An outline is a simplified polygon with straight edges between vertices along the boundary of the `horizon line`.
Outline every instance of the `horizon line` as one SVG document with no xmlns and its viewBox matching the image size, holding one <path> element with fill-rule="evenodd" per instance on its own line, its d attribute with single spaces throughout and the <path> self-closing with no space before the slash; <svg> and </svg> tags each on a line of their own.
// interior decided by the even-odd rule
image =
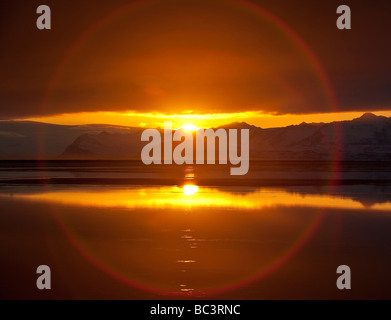
<svg viewBox="0 0 391 320">
<path fill-rule="evenodd" d="M 366 114 L 372 114 L 378 117 L 382 117 L 391 118 L 391 111 L 361 111 L 330 113 L 300 114 L 290 114 L 278 115 L 262 114 L 258 112 L 254 115 L 249 117 L 248 112 L 242 118 L 232 117 L 221 117 L 228 114 L 216 114 L 216 121 L 202 115 L 181 115 L 173 115 L 153 114 L 152 118 L 161 118 L 153 124 L 149 125 L 146 123 L 130 124 L 124 123 L 124 119 L 116 123 L 109 120 L 111 114 L 116 118 L 127 118 L 131 115 L 128 113 L 102 112 L 96 112 L 64 114 L 45 117 L 17 118 L 11 119 L 1 119 L 0 122 L 33 122 L 53 125 L 76 126 L 107 126 L 145 129 L 149 128 L 160 129 L 164 127 L 164 121 L 171 121 L 178 125 L 173 125 L 176 130 L 186 125 L 193 125 L 199 129 L 217 128 L 237 123 L 242 123 L 264 129 L 280 128 L 294 125 L 307 124 L 326 124 L 336 122 L 351 121 L 359 118 Z M 103 115 L 107 118 L 108 122 L 98 121 L 82 122 L 85 116 L 91 118 L 92 114 L 96 114 L 97 118 Z M 196 125 L 197 121 L 191 120 L 198 117 L 198 121 L 210 122 L 214 125 Z M 135 113 L 135 116 L 145 117 L 152 116 L 148 114 L 141 114 Z M 74 123 L 68 123 L 68 117 L 73 117 Z M 270 125 L 261 125 L 260 122 L 266 122 L 269 120 Z M 232 113 L 231 115 L 238 115 L 241 113 Z M 168 119 L 172 116 L 174 121 Z M 74 118 L 80 116 L 78 120 Z M 176 119 L 181 117 L 181 121 Z M 309 118 L 313 117 L 312 122 Z M 288 122 L 291 117 L 292 121 Z"/>
</svg>

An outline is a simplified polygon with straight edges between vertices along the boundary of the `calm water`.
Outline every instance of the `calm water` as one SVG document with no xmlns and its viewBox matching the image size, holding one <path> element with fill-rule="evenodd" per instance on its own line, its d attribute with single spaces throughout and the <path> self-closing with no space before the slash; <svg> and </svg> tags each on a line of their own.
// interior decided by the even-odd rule
<svg viewBox="0 0 391 320">
<path fill-rule="evenodd" d="M 146 170 L 133 166 L 87 166 L 73 163 L 72 167 L 60 165 L 56 167 L 18 166 L 2 166 L 0 190 L 0 288 L 0 298 L 111 298 L 134 299 L 189 298 L 277 299 L 332 298 L 391 298 L 391 187 L 387 183 L 353 184 L 335 187 L 324 185 L 297 185 L 270 187 L 225 184 L 220 181 L 217 186 L 199 184 L 199 177 L 208 173 L 191 167 L 169 172 L 156 168 Z M 35 286 L 37 265 L 48 264 L 52 271 L 52 291 L 38 291 Z M 336 287 L 336 268 L 342 264 L 349 265 L 352 271 L 352 291 L 339 291 Z M 123 182 L 109 185 L 88 179 L 97 177 L 96 171 L 100 179 L 122 179 L 125 173 L 135 179 L 128 185 Z M 47 184 L 34 178 L 67 178 L 68 183 L 62 180 Z M 281 167 L 275 172 L 301 172 Z M 320 170 L 323 174 L 332 171 L 328 165 Z M 146 181 L 160 176 L 159 184 Z M 221 175 L 215 170 L 211 175 Z"/>
</svg>

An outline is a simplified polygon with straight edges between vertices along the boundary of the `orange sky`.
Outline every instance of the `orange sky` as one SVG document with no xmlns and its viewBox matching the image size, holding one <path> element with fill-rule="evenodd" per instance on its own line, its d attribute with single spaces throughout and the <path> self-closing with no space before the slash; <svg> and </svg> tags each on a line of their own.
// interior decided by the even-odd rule
<svg viewBox="0 0 391 320">
<path fill-rule="evenodd" d="M 331 1 L 316 2 L 305 0 L 290 2 L 251 0 L 143 0 L 134 1 L 114 0 L 87 0 L 75 5 L 66 0 L 57 0 L 50 3 L 54 17 L 52 30 L 41 31 L 35 28 L 35 11 L 39 0 L 32 0 L 22 8 L 13 1 L 2 1 L 1 19 L 7 27 L 0 35 L 2 70 L 0 74 L 0 119 L 29 119 L 64 124 L 105 123 L 132 126 L 160 127 L 164 120 L 172 120 L 175 128 L 189 122 L 200 127 L 213 127 L 236 121 L 243 121 L 266 128 L 308 122 L 326 122 L 352 119 L 367 111 L 377 111 L 390 116 L 391 104 L 391 65 L 389 61 L 391 46 L 385 30 L 389 30 L 391 21 L 388 17 L 390 2 L 384 0 L 381 5 L 371 7 L 355 5 L 356 18 L 352 29 L 344 32 L 335 27 L 336 5 Z"/>
</svg>

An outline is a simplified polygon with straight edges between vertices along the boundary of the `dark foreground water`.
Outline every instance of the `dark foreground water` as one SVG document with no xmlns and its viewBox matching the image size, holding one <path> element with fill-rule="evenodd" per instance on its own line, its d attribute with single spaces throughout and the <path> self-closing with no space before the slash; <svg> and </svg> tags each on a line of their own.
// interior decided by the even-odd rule
<svg viewBox="0 0 391 320">
<path fill-rule="evenodd" d="M 170 171 L 159 168 L 144 168 L 138 165 L 105 165 L 101 163 L 64 163 L 48 166 L 23 163 L 3 164 L 0 179 L 0 299 L 22 298 L 147 299 L 177 298 L 280 299 L 318 299 L 391 298 L 391 189 L 384 173 L 382 182 L 376 178 L 377 170 L 369 170 L 371 165 L 354 167 L 344 172 L 361 172 L 352 178 L 358 181 L 331 187 L 324 177 L 334 172 L 332 166 L 324 164 L 303 169 L 291 163 L 262 169 L 252 175 L 252 184 L 245 180 L 235 186 L 231 177 L 225 176 L 216 169 L 209 172 L 213 179 L 208 180 L 208 170 L 188 167 Z M 50 266 L 52 274 L 52 290 L 41 291 L 36 288 L 36 268 L 43 264 Z M 352 273 L 352 289 L 341 291 L 336 288 L 337 275 L 336 270 L 339 265 L 349 265 Z M 276 181 L 292 180 L 279 186 L 262 186 L 262 182 L 255 178 L 256 174 L 265 174 Z M 311 179 L 311 173 L 317 172 L 323 177 Z M 371 175 L 372 180 L 364 179 L 362 175 Z M 217 181 L 216 185 L 206 183 Z"/>
</svg>

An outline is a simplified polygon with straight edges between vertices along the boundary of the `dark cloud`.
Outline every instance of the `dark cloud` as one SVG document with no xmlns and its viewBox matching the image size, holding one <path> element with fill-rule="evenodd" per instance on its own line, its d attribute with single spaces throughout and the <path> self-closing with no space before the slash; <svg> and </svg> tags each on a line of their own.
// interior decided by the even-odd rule
<svg viewBox="0 0 391 320">
<path fill-rule="evenodd" d="M 302 48 L 277 27 L 243 5 L 236 4 L 232 1 L 191 1 L 146 1 L 125 10 L 109 19 L 107 15 L 130 2 L 117 0 L 113 1 L 87 0 L 82 2 L 70 0 L 49 0 L 44 3 L 52 8 L 52 30 L 39 31 L 35 26 L 37 15 L 35 11 L 40 2 L 2 0 L 0 8 L 0 119 L 97 110 L 119 111 L 124 110 L 173 112 L 178 113 L 189 110 L 196 112 L 232 112 L 258 110 L 279 113 L 306 113 L 330 111 L 331 101 L 323 80 Z M 391 109 L 391 46 L 389 39 L 391 2 L 379 0 L 373 2 L 349 1 L 352 12 L 352 30 L 342 31 L 336 28 L 336 9 L 341 1 L 275 1 L 252 1 L 277 16 L 301 36 L 318 58 L 329 78 L 342 111 Z"/>
</svg>

